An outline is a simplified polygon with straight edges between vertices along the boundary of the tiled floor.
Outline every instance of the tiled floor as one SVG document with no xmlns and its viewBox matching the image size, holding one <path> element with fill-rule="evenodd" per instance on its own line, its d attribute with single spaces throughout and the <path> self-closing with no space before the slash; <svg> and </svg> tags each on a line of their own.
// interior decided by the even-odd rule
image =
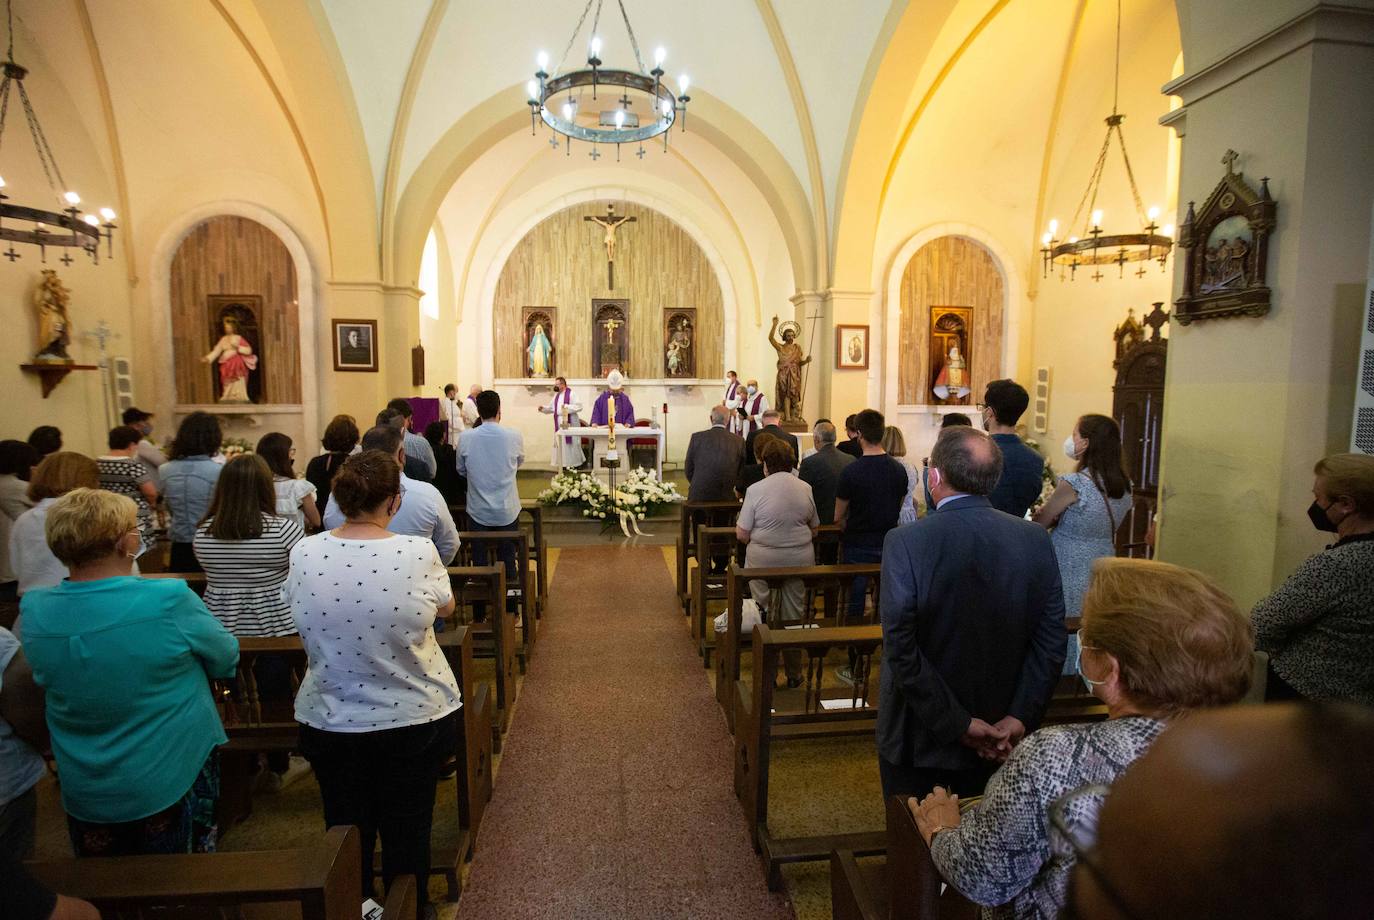
<svg viewBox="0 0 1374 920">
<path fill-rule="evenodd" d="M 766 891 L 762 870 L 747 838 L 732 791 L 730 740 L 700 665 L 681 633 L 669 570 L 658 547 L 608 546 L 565 548 L 560 554 L 537 652 L 525 681 L 459 913 L 460 918 L 757 918 L 793 916 L 786 898 Z"/>
</svg>

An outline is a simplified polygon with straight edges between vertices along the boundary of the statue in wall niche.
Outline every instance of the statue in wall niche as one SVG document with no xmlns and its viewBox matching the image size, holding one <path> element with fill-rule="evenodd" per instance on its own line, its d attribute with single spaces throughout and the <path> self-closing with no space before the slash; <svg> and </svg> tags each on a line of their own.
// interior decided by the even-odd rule
<svg viewBox="0 0 1374 920">
<path fill-rule="evenodd" d="M 223 321 L 223 334 L 211 351 L 200 360 L 206 364 L 218 361 L 221 387 L 220 403 L 249 403 L 248 386 L 249 374 L 258 368 L 258 359 L 248 341 L 240 335 L 238 321 L 232 317 L 225 317 Z"/>
<path fill-rule="evenodd" d="M 812 357 L 805 357 L 796 340 L 800 327 L 794 320 L 779 324 L 778 316 L 773 316 L 769 334 L 769 341 L 777 353 L 777 373 L 775 391 L 776 406 L 782 414 L 782 421 L 785 425 L 804 423 L 801 414 L 802 388 L 802 367 L 811 361 Z"/>
<path fill-rule="evenodd" d="M 71 340 L 68 310 L 71 294 L 58 277 L 54 269 L 42 270 L 42 278 L 33 298 L 38 320 L 38 340 L 35 361 L 42 363 L 68 363 L 72 360 L 66 350 Z"/>
<path fill-rule="evenodd" d="M 545 332 L 542 324 L 536 323 L 527 348 L 527 368 L 528 376 L 532 378 L 548 378 L 551 373 L 551 363 L 552 345 Z"/>
<path fill-rule="evenodd" d="M 933 391 L 935 395 L 951 404 L 959 403 L 969 395 L 971 391 L 969 384 L 966 362 L 957 343 L 952 345 L 948 353 L 946 362 L 937 376 Z"/>
</svg>

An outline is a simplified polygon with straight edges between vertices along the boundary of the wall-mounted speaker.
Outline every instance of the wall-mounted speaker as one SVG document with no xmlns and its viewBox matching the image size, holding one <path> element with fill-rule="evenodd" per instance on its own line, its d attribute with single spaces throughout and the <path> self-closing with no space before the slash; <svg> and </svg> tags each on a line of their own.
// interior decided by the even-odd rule
<svg viewBox="0 0 1374 920">
<path fill-rule="evenodd" d="M 1032 396 L 1032 407 L 1033 411 L 1032 426 L 1035 433 L 1044 435 L 1048 430 L 1049 399 L 1051 374 L 1049 366 L 1043 366 L 1035 369 L 1035 376 Z"/>
<path fill-rule="evenodd" d="M 132 370 L 131 360 L 126 357 L 116 356 L 111 359 L 111 374 L 116 416 L 122 416 L 122 412 L 134 405 Z"/>
</svg>

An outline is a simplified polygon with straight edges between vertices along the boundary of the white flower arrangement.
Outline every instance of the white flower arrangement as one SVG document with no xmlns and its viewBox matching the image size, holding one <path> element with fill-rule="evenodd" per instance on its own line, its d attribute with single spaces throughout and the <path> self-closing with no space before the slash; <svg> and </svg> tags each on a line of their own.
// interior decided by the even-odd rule
<svg viewBox="0 0 1374 920">
<path fill-rule="evenodd" d="M 654 515 L 665 506 L 682 499 L 674 484 L 661 482 L 653 470 L 633 469 L 619 483 L 614 495 L 593 473 L 561 470 L 553 478 L 549 487 L 538 495 L 538 501 L 547 506 L 570 505 L 581 510 L 582 516 L 603 521 L 608 527 L 617 519 L 628 536 L 628 524 L 634 524 Z"/>
</svg>

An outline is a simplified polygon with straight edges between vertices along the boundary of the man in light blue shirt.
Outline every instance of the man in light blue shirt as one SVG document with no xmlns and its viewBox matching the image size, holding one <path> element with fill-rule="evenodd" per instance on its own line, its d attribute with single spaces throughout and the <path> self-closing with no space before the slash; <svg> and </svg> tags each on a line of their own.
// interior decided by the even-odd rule
<svg viewBox="0 0 1374 920">
<path fill-rule="evenodd" d="M 431 540 L 445 565 L 450 564 L 459 547 L 458 532 L 446 503 L 437 489 L 429 483 L 412 479 L 402 473 L 401 478 L 402 501 L 400 509 L 392 519 L 387 529 L 393 533 L 423 537 Z M 404 469 L 406 456 L 401 430 L 388 425 L 373 427 L 362 437 L 361 446 L 362 450 L 380 450 L 395 457 L 397 464 Z M 345 524 L 345 518 L 338 506 L 335 496 L 331 493 L 323 518 L 325 528 L 331 530 Z"/>
<path fill-rule="evenodd" d="M 504 531 L 517 529 L 521 506 L 516 481 L 516 472 L 523 462 L 523 438 L 520 433 L 500 425 L 500 396 L 488 389 L 479 394 L 476 401 L 481 424 L 463 434 L 458 446 L 457 467 L 459 474 L 467 478 L 467 512 L 473 531 Z M 508 585 L 516 582 L 515 545 L 504 542 L 498 551 L 506 568 Z M 486 547 L 474 546 L 474 564 L 487 565 Z"/>
</svg>

